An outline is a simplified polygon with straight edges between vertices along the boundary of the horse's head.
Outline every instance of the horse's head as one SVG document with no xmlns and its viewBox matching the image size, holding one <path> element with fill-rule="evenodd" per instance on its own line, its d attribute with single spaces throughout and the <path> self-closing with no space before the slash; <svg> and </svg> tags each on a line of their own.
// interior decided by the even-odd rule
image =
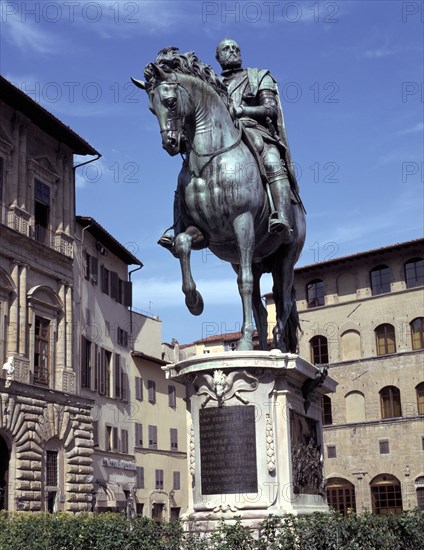
<svg viewBox="0 0 424 550">
<path fill-rule="evenodd" d="M 147 77 L 146 82 L 134 79 L 131 79 L 135 85 L 145 90 L 149 96 L 149 109 L 157 118 L 160 126 L 160 130 L 162 138 L 162 147 L 172 156 L 177 154 L 186 152 L 187 148 L 187 144 L 185 130 L 185 126 L 187 115 L 191 112 L 192 102 L 190 95 L 186 89 L 178 80 L 176 73 L 163 71 L 157 64 L 150 64 L 146 69 L 145 76 Z"/>
</svg>

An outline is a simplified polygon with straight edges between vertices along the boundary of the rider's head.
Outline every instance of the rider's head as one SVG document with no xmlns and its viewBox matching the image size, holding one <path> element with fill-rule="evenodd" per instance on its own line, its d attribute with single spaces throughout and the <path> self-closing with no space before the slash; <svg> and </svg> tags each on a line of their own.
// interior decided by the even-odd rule
<svg viewBox="0 0 424 550">
<path fill-rule="evenodd" d="M 234 40 L 226 38 L 219 43 L 216 50 L 216 59 L 220 64 L 223 70 L 230 69 L 240 68 L 242 63 L 240 49 L 238 45 Z"/>
</svg>

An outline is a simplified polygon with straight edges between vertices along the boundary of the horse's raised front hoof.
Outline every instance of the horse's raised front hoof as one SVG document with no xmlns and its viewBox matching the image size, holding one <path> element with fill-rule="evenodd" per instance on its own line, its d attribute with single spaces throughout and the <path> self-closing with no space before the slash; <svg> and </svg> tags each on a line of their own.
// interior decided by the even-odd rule
<svg viewBox="0 0 424 550">
<path fill-rule="evenodd" d="M 200 315 L 203 311 L 204 305 L 203 299 L 200 293 L 196 290 L 194 293 L 190 293 L 190 295 L 187 295 L 185 301 L 186 305 L 190 312 L 192 314 L 196 316 Z"/>
</svg>

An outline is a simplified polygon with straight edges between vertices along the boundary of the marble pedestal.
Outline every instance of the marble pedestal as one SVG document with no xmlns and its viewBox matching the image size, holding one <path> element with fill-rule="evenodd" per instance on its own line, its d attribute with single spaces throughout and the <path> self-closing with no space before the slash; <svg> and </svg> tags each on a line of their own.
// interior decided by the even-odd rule
<svg viewBox="0 0 424 550">
<path fill-rule="evenodd" d="M 168 378 L 185 384 L 187 393 L 189 466 L 192 483 L 192 493 L 186 518 L 189 522 L 189 528 L 205 531 L 212 530 L 220 519 L 230 520 L 239 515 L 243 523 L 254 528 L 269 515 L 301 514 L 328 510 L 325 498 L 322 467 L 322 417 L 321 402 L 323 394 L 335 391 L 336 383 L 316 367 L 294 354 L 284 354 L 277 350 L 270 351 L 228 352 L 193 357 L 163 368 Z"/>
</svg>

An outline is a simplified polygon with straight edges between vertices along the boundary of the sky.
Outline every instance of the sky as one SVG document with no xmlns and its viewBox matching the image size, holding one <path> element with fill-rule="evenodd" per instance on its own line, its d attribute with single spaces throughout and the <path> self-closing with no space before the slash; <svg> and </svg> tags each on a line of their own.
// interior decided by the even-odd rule
<svg viewBox="0 0 424 550">
<path fill-rule="evenodd" d="M 97 162 L 77 170 L 77 214 L 92 217 L 142 261 L 145 267 L 134 274 L 134 307 L 159 316 L 163 323 L 163 341 L 179 340 L 180 344 L 240 329 L 241 305 L 233 269 L 207 251 L 192 252 L 193 276 L 206 304 L 202 315 L 194 318 L 185 307 L 178 261 L 156 243 L 163 230 L 172 224 L 172 203 L 181 157 L 171 157 L 162 149 L 158 123 L 148 109 L 148 95 L 131 84 L 130 77 L 143 78 L 144 67 L 166 46 L 177 46 L 181 52 L 194 50 L 199 58 L 220 73 L 215 57 L 216 46 L 225 36 L 239 41 L 244 67 L 268 68 L 278 82 L 291 152 L 307 214 L 307 238 L 298 266 L 305 265 L 417 238 L 423 237 L 424 3 L 419 1 L 379 0 L 299 1 L 164 1 L 88 0 L 24 1 L 0 0 L 0 72 L 79 134 L 103 155 Z M 262 293 L 271 291 L 271 279 L 263 278 Z"/>
</svg>

